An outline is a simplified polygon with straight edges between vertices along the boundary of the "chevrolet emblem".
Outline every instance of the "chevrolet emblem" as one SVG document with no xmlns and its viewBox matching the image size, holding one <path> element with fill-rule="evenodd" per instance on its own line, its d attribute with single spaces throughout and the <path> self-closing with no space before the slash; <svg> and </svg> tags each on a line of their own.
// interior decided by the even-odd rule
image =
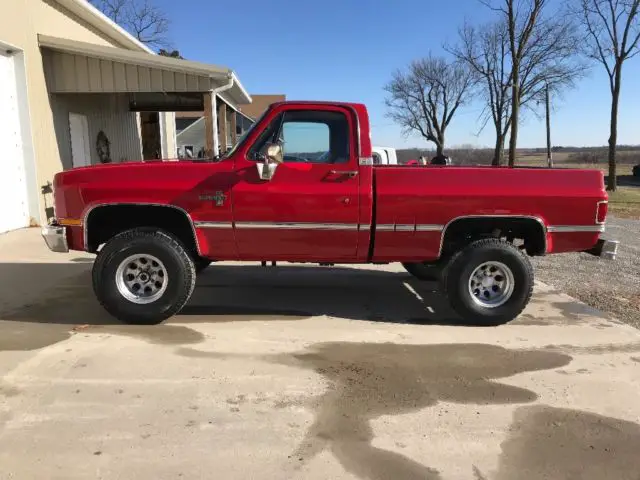
<svg viewBox="0 0 640 480">
<path fill-rule="evenodd" d="M 202 194 L 199 196 L 199 200 L 204 201 L 211 201 L 215 202 L 215 206 L 223 206 L 226 199 L 227 199 L 227 195 L 224 192 L 220 191 L 216 191 L 214 195 Z"/>
</svg>

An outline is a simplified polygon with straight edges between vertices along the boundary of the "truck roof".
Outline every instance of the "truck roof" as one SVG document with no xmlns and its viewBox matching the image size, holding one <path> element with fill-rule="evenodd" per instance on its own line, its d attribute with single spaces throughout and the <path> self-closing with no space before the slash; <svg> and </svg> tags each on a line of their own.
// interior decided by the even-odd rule
<svg viewBox="0 0 640 480">
<path fill-rule="evenodd" d="M 298 104 L 305 105 L 322 105 L 333 106 L 352 107 L 366 108 L 364 104 L 360 103 L 346 102 L 324 101 L 304 100 L 301 101 L 296 100 L 286 100 L 288 101 L 276 102 L 270 105 L 273 107 L 284 105 Z"/>
</svg>

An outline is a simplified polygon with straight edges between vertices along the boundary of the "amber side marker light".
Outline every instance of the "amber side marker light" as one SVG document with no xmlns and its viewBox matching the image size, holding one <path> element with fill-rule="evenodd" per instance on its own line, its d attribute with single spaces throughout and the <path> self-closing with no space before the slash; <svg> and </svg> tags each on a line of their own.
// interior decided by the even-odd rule
<svg viewBox="0 0 640 480">
<path fill-rule="evenodd" d="M 64 226 L 80 226 L 83 224 L 82 223 L 81 219 L 65 218 L 60 218 L 58 219 L 57 220 L 59 225 Z"/>
</svg>

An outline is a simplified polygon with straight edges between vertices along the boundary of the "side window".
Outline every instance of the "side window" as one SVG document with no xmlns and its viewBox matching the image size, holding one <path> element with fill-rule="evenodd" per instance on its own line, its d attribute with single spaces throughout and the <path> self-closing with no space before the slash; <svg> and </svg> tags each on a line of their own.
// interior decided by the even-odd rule
<svg viewBox="0 0 640 480">
<path fill-rule="evenodd" d="M 284 162 L 328 163 L 326 164 L 345 163 L 349 161 L 349 126 L 345 113 L 329 111 L 289 111 L 284 114 L 282 125 L 281 138 L 283 145 Z"/>
<path fill-rule="evenodd" d="M 269 143 L 278 143 L 282 146 L 284 162 L 323 163 L 329 164 L 340 163 L 348 163 L 350 154 L 349 145 L 350 134 L 348 121 L 345 113 L 330 111 L 299 110 L 290 110 L 276 117 L 262 133 L 251 147 L 248 155 L 249 159 L 259 161 L 263 159 Z"/>
</svg>

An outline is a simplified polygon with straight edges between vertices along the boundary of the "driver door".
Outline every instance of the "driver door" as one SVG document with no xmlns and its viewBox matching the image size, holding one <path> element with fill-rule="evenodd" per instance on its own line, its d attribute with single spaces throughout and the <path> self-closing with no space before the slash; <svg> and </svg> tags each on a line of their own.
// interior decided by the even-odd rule
<svg viewBox="0 0 640 480">
<path fill-rule="evenodd" d="M 359 223 L 359 179 L 354 134 L 354 121 L 350 111 L 339 107 L 327 106 L 305 109 L 282 106 L 273 110 L 263 131 L 243 156 L 237 160 L 236 169 L 239 178 L 233 189 L 233 204 L 236 241 L 241 259 L 270 260 L 327 261 L 352 261 L 356 259 Z M 256 163 L 264 161 L 267 147 L 277 142 L 282 148 L 282 158 L 270 180 L 260 180 Z"/>
</svg>

